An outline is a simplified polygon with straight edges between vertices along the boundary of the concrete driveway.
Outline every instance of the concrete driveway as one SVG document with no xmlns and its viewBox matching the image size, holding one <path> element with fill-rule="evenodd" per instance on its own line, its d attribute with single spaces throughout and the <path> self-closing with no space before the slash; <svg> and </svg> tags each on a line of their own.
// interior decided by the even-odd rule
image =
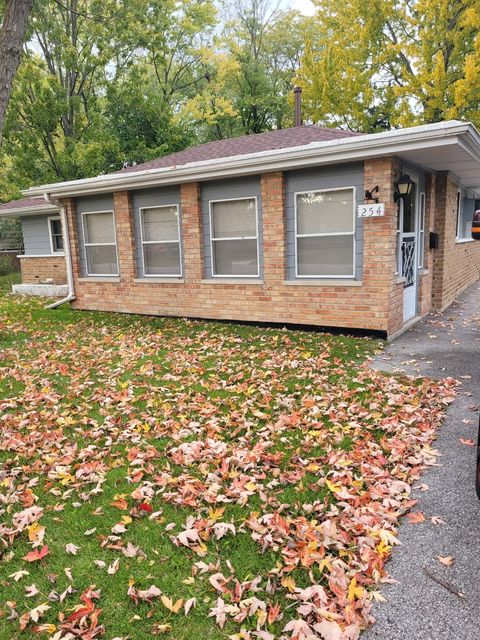
<svg viewBox="0 0 480 640">
<path fill-rule="evenodd" d="M 399 583 L 385 585 L 382 591 L 388 602 L 376 604 L 373 612 L 378 622 L 362 636 L 362 640 L 480 640 L 480 504 L 474 491 L 475 447 L 460 443 L 460 438 L 476 441 L 479 416 L 480 392 L 480 284 L 474 284 L 444 313 L 430 315 L 389 345 L 386 351 L 375 359 L 373 365 L 387 371 L 403 371 L 409 374 L 436 377 L 451 376 L 462 382 L 457 399 L 450 407 L 434 447 L 440 451 L 439 465 L 426 471 L 417 485 L 426 484 L 428 489 L 414 491 L 413 497 L 419 500 L 416 508 L 424 513 L 426 520 L 421 524 L 402 523 L 398 537 L 403 545 L 396 548 L 388 565 L 389 574 Z M 455 560 L 452 566 L 443 566 L 435 556 L 453 556 Z M 438 516 L 444 523 L 434 524 L 430 519 Z M 454 591 L 464 593 L 464 598 L 457 596 Z"/>
</svg>

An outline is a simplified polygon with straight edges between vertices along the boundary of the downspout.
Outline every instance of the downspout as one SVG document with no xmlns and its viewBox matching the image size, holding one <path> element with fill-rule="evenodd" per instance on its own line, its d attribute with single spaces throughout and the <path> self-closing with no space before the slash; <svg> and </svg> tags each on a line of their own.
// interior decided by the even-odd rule
<svg viewBox="0 0 480 640">
<path fill-rule="evenodd" d="M 56 206 L 59 206 L 63 237 L 64 241 L 64 252 L 66 264 L 67 274 L 68 293 L 66 297 L 45 307 L 47 309 L 53 309 L 76 299 L 74 288 L 73 271 L 72 263 L 70 242 L 68 224 L 65 207 L 56 201 L 51 199 L 48 193 L 44 193 L 44 197 L 45 201 Z"/>
</svg>

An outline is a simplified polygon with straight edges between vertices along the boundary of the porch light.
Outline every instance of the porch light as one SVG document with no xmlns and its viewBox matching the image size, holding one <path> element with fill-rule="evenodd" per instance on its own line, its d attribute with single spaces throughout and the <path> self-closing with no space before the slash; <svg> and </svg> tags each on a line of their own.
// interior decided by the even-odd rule
<svg viewBox="0 0 480 640">
<path fill-rule="evenodd" d="M 399 179 L 397 183 L 397 190 L 394 195 L 394 200 L 396 201 L 400 198 L 407 196 L 411 193 L 414 182 L 408 174 L 402 174 Z"/>
</svg>

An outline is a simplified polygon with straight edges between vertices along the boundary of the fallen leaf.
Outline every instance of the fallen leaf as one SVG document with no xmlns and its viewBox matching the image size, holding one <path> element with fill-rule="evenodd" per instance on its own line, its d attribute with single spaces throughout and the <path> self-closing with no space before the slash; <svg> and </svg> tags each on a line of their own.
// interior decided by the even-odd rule
<svg viewBox="0 0 480 640">
<path fill-rule="evenodd" d="M 450 556 L 436 556 L 437 560 L 441 563 L 446 566 L 450 566 L 454 563 L 455 559 L 454 557 Z"/>
<path fill-rule="evenodd" d="M 419 524 L 424 522 L 425 521 L 425 517 L 423 513 L 418 511 L 416 512 L 410 512 L 407 514 L 407 518 L 410 524 Z"/>
<path fill-rule="evenodd" d="M 48 545 L 44 545 L 40 550 L 36 549 L 27 553 L 22 559 L 28 562 L 33 562 L 38 561 L 45 557 L 49 552 Z"/>
</svg>

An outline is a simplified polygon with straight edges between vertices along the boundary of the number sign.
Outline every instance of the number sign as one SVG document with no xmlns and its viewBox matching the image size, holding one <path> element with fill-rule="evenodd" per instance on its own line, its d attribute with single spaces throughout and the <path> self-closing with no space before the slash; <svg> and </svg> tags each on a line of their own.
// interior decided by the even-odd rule
<svg viewBox="0 0 480 640">
<path fill-rule="evenodd" d="M 357 214 L 359 218 L 380 217 L 385 216 L 384 203 L 375 203 L 371 204 L 357 205 Z"/>
</svg>

